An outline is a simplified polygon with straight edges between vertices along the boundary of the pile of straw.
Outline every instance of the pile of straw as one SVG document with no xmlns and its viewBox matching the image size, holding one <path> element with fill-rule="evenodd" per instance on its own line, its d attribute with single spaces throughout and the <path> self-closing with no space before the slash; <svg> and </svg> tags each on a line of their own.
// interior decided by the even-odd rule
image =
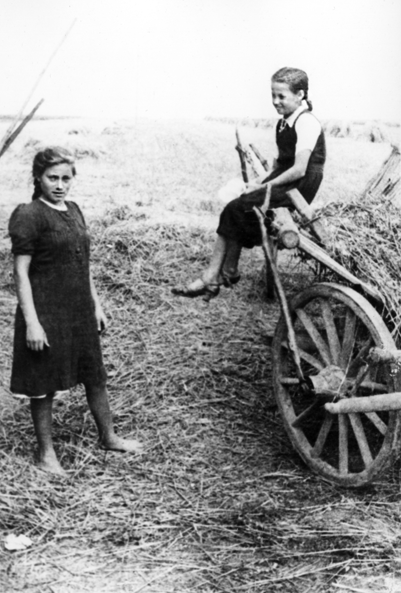
<svg viewBox="0 0 401 593">
<path fill-rule="evenodd" d="M 401 294 L 400 289 L 401 267 L 401 208 L 400 151 L 394 146 L 392 152 L 377 175 L 369 184 L 361 195 L 348 201 L 333 202 L 324 207 L 321 212 L 329 233 L 329 241 L 326 247 L 328 252 L 347 269 L 362 280 L 376 287 L 383 296 L 386 309 L 385 316 L 394 338 L 399 341 L 401 337 Z"/>
</svg>

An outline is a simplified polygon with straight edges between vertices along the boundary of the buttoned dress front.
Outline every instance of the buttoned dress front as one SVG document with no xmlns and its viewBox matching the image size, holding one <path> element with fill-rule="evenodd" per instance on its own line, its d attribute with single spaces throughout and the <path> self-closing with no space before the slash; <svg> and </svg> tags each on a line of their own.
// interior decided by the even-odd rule
<svg viewBox="0 0 401 593">
<path fill-rule="evenodd" d="M 37 199 L 30 203 L 18 206 L 11 215 L 9 229 L 13 255 L 30 255 L 29 279 L 31 284 L 34 304 L 39 321 L 45 332 L 50 346 L 39 352 L 31 350 L 26 343 L 26 324 L 20 305 L 16 309 L 13 360 L 11 382 L 11 392 L 33 397 L 68 389 L 80 383 L 98 385 L 107 378 L 103 363 L 94 305 L 90 285 L 89 259 L 90 239 L 83 216 L 77 204 L 66 200 L 67 211 L 58 210 Z"/>
</svg>

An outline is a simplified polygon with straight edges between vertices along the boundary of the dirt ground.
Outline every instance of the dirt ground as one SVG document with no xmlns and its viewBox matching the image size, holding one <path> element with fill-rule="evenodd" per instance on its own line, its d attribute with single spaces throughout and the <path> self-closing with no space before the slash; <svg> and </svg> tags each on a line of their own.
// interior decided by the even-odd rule
<svg viewBox="0 0 401 593">
<path fill-rule="evenodd" d="M 399 494 L 400 465 L 398 460 L 382 478 L 361 491 L 347 490 L 325 482 L 306 467 L 293 450 L 284 431 L 272 393 L 270 343 L 279 314 L 278 304 L 266 302 L 262 252 L 256 249 L 244 254 L 241 267 L 242 281 L 234 290 L 226 290 L 210 304 L 171 297 L 171 286 L 199 272 L 210 254 L 217 216 L 223 204 L 216 192 L 226 180 L 239 175 L 232 130 L 215 122 L 185 122 L 52 120 L 33 122 L 0 161 L 0 308 L 1 312 L 0 413 L 0 590 L 9 593 L 22 590 L 31 593 L 71 593 L 88 591 L 102 593 L 276 593 L 401 592 L 401 526 Z M 102 452 L 96 445 L 96 431 L 79 388 L 56 402 L 54 430 L 56 447 L 70 477 L 65 480 L 40 474 L 33 465 L 34 439 L 27 404 L 12 398 L 8 390 L 14 308 L 7 220 L 16 204 L 31 199 L 30 165 L 37 147 L 50 143 L 70 146 L 77 154 L 78 175 L 71 197 L 80 204 L 90 224 L 93 240 L 93 270 L 110 324 L 102 343 L 117 431 L 143 440 L 146 452 L 140 458 Z M 330 142 L 331 154 L 321 200 L 360 191 L 388 154 L 390 146 L 335 139 Z M 298 290 L 311 277 L 289 257 L 281 260 L 287 291 Z M 4 538 L 11 533 L 30 537 L 33 545 L 21 551 L 7 551 Z M 242 132 L 268 154 L 273 138 L 260 129 Z"/>
</svg>

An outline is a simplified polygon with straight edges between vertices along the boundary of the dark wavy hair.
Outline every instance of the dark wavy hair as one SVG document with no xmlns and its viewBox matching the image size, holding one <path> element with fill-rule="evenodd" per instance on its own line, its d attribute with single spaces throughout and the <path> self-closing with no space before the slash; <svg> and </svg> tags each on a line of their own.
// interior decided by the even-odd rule
<svg viewBox="0 0 401 593">
<path fill-rule="evenodd" d="M 313 107 L 312 102 L 308 99 L 309 83 L 308 77 L 305 71 L 295 68 L 285 67 L 278 70 L 272 77 L 272 82 L 284 83 L 288 85 L 290 89 L 293 93 L 297 93 L 300 90 L 304 91 L 304 98 L 308 105 L 309 110 L 312 111 Z"/>
<path fill-rule="evenodd" d="M 38 152 L 33 159 L 32 174 L 33 178 L 34 190 L 32 197 L 32 200 L 38 199 L 42 194 L 40 182 L 40 178 L 49 167 L 61 164 L 67 164 L 71 166 L 73 176 L 77 175 L 76 174 L 75 161 L 73 156 L 66 148 L 55 146 L 50 146 Z"/>
</svg>

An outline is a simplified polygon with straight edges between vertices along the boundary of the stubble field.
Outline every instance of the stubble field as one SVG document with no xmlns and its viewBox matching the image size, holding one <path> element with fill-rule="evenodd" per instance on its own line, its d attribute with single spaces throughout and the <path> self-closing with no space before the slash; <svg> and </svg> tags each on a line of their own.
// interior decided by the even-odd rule
<svg viewBox="0 0 401 593">
<path fill-rule="evenodd" d="M 291 447 L 281 423 L 271 386 L 270 341 L 279 312 L 277 304 L 266 302 L 262 255 L 259 249 L 244 254 L 241 266 L 243 279 L 234 290 L 226 290 L 209 304 L 172 297 L 170 288 L 199 274 L 210 254 L 217 217 L 224 203 L 217 193 L 222 184 L 240 173 L 233 126 L 213 121 L 134 121 L 47 120 L 32 122 L 0 161 L 0 308 L 1 312 L 0 415 L 0 590 L 5 592 L 194 593 L 357 592 L 394 593 L 401 591 L 401 543 L 400 466 L 398 462 L 378 481 L 362 491 L 345 490 L 326 483 L 304 466 Z M 70 197 L 80 205 L 91 227 L 93 272 L 110 324 L 103 340 L 104 359 L 109 375 L 110 396 L 118 433 L 141 439 L 146 449 L 141 457 L 102 452 L 96 444 L 96 432 L 80 387 L 56 402 L 54 423 L 55 445 L 69 479 L 52 478 L 36 470 L 33 463 L 35 444 L 27 403 L 13 400 L 8 392 L 15 297 L 12 286 L 7 220 L 16 204 L 31 200 L 30 170 L 33 154 L 44 144 L 68 145 L 76 152 L 78 175 Z M 326 176 L 318 198 L 322 203 L 359 194 L 390 152 L 390 144 L 357 141 L 350 138 L 329 138 Z M 272 131 L 244 126 L 240 134 L 268 156 L 273 146 Z M 287 289 L 294 292 L 305 279 L 288 260 L 282 266 Z M 28 535 L 33 544 L 24 551 L 9 551 L 3 546 L 6 535 Z"/>
</svg>

